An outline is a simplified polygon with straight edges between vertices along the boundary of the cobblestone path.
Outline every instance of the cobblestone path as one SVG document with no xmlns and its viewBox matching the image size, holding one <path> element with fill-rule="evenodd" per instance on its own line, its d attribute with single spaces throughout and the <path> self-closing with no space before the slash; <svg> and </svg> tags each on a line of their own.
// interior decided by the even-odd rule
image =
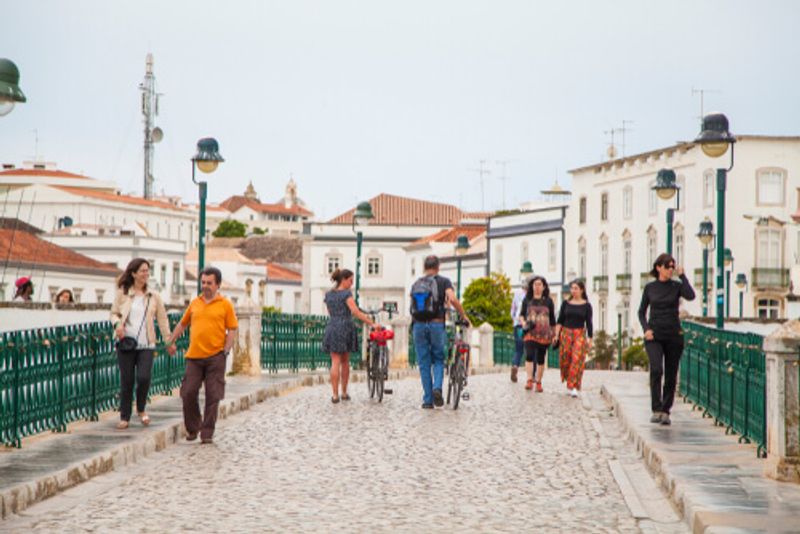
<svg viewBox="0 0 800 534">
<path fill-rule="evenodd" d="M 221 422 L 213 445 L 183 442 L 120 472 L 101 477 L 29 509 L 23 516 L 0 525 L 0 530 L 56 532 L 298 532 L 430 531 L 509 532 L 647 532 L 655 530 L 632 517 L 608 465 L 619 447 L 630 447 L 621 439 L 602 447 L 596 424 L 579 399 L 566 397 L 554 371 L 546 372 L 543 395 L 525 391 L 522 383 L 511 384 L 506 374 L 470 377 L 471 398 L 456 411 L 448 409 L 420 410 L 421 390 L 418 380 L 410 379 L 393 383 L 394 393 L 380 405 L 367 399 L 365 383 L 354 384 L 351 403 L 331 404 L 327 387 L 306 388 L 266 402 L 252 410 Z M 598 392 L 598 379 L 587 372 L 584 390 Z M 684 531 L 682 524 L 673 524 L 668 532 Z"/>
</svg>

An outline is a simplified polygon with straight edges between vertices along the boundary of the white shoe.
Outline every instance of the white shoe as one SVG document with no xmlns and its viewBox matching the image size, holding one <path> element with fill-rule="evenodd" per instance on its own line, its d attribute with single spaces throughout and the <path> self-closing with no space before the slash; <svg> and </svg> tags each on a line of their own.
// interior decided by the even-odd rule
<svg viewBox="0 0 800 534">
<path fill-rule="evenodd" d="M 569 393 L 571 397 L 576 398 L 579 396 L 577 389 L 570 389 Z"/>
</svg>

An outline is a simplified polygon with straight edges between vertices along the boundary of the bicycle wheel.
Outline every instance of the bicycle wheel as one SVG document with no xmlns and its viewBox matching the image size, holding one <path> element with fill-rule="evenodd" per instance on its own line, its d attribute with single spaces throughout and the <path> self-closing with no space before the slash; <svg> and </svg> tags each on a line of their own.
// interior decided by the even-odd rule
<svg viewBox="0 0 800 534">
<path fill-rule="evenodd" d="M 464 381 L 465 371 L 463 359 L 459 358 L 454 367 L 455 368 L 453 373 L 454 377 L 453 384 L 453 410 L 457 410 L 461 396 Z"/>
<path fill-rule="evenodd" d="M 367 381 L 367 385 L 370 398 L 373 398 L 375 393 L 375 383 L 373 371 L 373 363 L 375 359 L 374 349 L 374 345 L 370 342 L 367 353 L 368 359 L 366 369 Z"/>
<path fill-rule="evenodd" d="M 378 402 L 382 402 L 384 391 L 384 387 L 386 378 L 384 364 L 386 357 L 386 347 L 380 347 L 378 350 L 378 355 L 376 359 L 376 364 L 374 369 L 375 377 L 376 391 Z"/>
</svg>

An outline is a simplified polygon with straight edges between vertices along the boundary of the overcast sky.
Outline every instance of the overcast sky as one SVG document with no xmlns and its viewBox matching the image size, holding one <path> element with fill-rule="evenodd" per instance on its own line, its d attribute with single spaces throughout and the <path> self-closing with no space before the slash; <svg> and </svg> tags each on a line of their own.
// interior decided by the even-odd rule
<svg viewBox="0 0 800 534">
<path fill-rule="evenodd" d="M 251 179 L 264 202 L 279 199 L 291 172 L 298 183 L 299 194 L 321 218 L 328 219 L 381 192 L 449 202 L 471 210 L 482 209 L 477 161 L 486 160 L 488 170 L 484 200 L 486 210 L 503 207 L 500 160 L 507 160 L 505 203 L 509 208 L 534 197 L 556 179 L 569 186 L 568 169 L 602 161 L 610 138 L 605 132 L 628 122 L 627 155 L 694 138 L 699 128 L 700 101 L 691 88 L 715 90 L 705 95 L 705 109 L 725 111 L 735 133 L 800 134 L 800 41 L 796 29 L 800 16 L 800 2 L 786 1 L 474 1 L 205 1 L 28 1 L 6 2 L 2 9 L 0 56 L 12 59 L 21 70 L 21 86 L 29 100 L 0 121 L 0 161 L 18 164 L 34 155 L 37 129 L 39 155 L 63 169 L 117 182 L 124 191 L 142 192 L 142 119 L 138 86 L 144 77 L 146 53 L 153 52 L 158 90 L 164 94 L 157 123 L 166 133 L 155 154 L 156 191 L 196 199 L 189 163 L 198 137 L 216 136 L 226 163 L 207 179 L 212 202 L 243 192 Z"/>
</svg>

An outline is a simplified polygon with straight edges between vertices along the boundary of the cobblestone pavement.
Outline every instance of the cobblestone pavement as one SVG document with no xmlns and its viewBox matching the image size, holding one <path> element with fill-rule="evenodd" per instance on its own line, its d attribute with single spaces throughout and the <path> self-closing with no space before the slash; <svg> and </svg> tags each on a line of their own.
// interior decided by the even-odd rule
<svg viewBox="0 0 800 534">
<path fill-rule="evenodd" d="M 669 516 L 661 523 L 633 518 L 608 465 L 621 454 L 630 461 L 636 456 L 625 440 L 604 438 L 602 429 L 611 422 L 598 423 L 598 412 L 583 409 L 581 400 L 566 397 L 554 371 L 546 372 L 543 395 L 525 391 L 522 383 L 511 384 L 506 374 L 470 377 L 471 400 L 463 402 L 457 412 L 449 409 L 420 410 L 421 390 L 418 380 L 410 379 L 389 384 L 395 391 L 380 405 L 367 398 L 365 383 L 354 384 L 351 403 L 331 404 L 329 387 L 306 388 L 268 401 L 219 425 L 213 446 L 184 442 L 129 468 L 97 479 L 26 510 L 22 516 L 0 524 L 0 530 L 15 532 L 153 532 L 366 531 L 595 532 L 686 532 L 684 524 Z M 600 378 L 587 372 L 584 389 L 596 405 Z"/>
</svg>

